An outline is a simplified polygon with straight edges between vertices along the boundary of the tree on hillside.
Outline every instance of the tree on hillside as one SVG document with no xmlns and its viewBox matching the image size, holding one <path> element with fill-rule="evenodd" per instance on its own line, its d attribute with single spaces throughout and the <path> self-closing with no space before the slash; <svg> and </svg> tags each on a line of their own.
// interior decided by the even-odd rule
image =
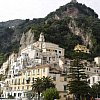
<svg viewBox="0 0 100 100">
<path fill-rule="evenodd" d="M 86 95 L 90 92 L 90 88 L 86 80 L 86 74 L 85 74 L 83 65 L 81 64 L 79 59 L 78 58 L 74 60 L 73 64 L 70 69 L 71 73 L 69 76 L 70 76 L 71 80 L 68 85 L 69 87 L 69 89 L 70 93 L 74 94 L 77 99 L 80 100 L 80 99 L 85 97 L 85 95 Z"/>
<path fill-rule="evenodd" d="M 59 99 L 59 92 L 54 88 L 48 88 L 50 89 L 45 89 L 47 90 L 43 92 L 44 100 L 52 100 Z"/>
<path fill-rule="evenodd" d="M 98 97 L 100 98 L 100 82 L 97 82 L 99 83 L 94 83 L 96 84 L 92 85 L 91 91 L 91 95 L 95 98 L 99 98 Z"/>
</svg>

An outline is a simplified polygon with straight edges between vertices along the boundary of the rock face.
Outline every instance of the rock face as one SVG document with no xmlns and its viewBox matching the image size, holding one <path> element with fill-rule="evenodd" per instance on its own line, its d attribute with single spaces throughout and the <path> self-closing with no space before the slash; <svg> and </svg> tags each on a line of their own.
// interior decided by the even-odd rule
<svg viewBox="0 0 100 100">
<path fill-rule="evenodd" d="M 31 29 L 27 32 L 25 33 L 23 33 L 23 34 L 20 41 L 20 49 L 22 49 L 26 47 L 26 46 L 31 44 L 35 42 L 34 35 L 34 34 Z"/>
<path fill-rule="evenodd" d="M 18 50 L 19 46 L 21 50 L 23 48 L 27 45 L 34 43 L 35 39 L 37 39 L 39 35 L 37 34 L 41 32 L 41 31 L 44 32 L 46 39 L 48 42 L 52 42 L 62 46 L 63 47 L 65 47 L 65 49 L 70 51 L 72 50 L 68 49 L 75 45 L 68 45 L 71 44 L 75 44 L 76 41 L 81 41 L 80 44 L 83 42 L 84 45 L 89 46 L 89 48 L 94 48 L 96 53 L 97 52 L 100 51 L 100 34 L 99 36 L 100 28 L 100 19 L 99 21 L 98 16 L 94 11 L 94 10 L 88 7 L 83 4 L 79 3 L 75 0 L 71 0 L 71 2 L 65 5 L 60 7 L 60 8 L 53 12 L 52 12 L 49 14 L 44 18 L 29 20 L 30 19 L 22 20 L 15 20 L 4 22 L 0 22 L 0 53 L 10 53 L 13 51 Z M 77 36 L 78 39 L 74 38 L 75 41 L 75 39 L 77 40 L 72 43 L 71 40 L 69 43 L 69 35 L 71 39 L 73 37 L 72 32 L 75 36 L 74 37 Z M 31 26 L 34 31 L 33 33 L 32 30 L 28 30 L 31 28 Z M 66 43 L 64 39 L 66 39 L 68 40 Z M 95 48 L 93 47 L 97 45 L 97 47 Z M 76 23 L 79 22 L 79 25 Z M 88 26 L 87 24 L 88 22 Z M 77 20 L 79 21 L 76 21 Z M 80 27 L 81 26 L 83 27 Z"/>
<path fill-rule="evenodd" d="M 92 29 L 90 27 L 86 27 L 88 28 L 88 31 L 84 31 L 87 29 L 83 28 L 82 28 L 78 26 L 77 25 L 76 19 L 85 18 L 87 17 L 88 19 L 89 17 L 93 19 L 98 18 L 98 16 L 94 11 L 94 10 L 88 7 L 83 4 L 77 2 L 77 0 L 71 0 L 71 2 L 63 6 L 62 6 L 54 12 L 50 13 L 46 18 L 46 23 L 48 20 L 57 19 L 55 20 L 60 20 L 68 18 L 68 17 L 72 19 L 70 20 L 68 26 L 71 32 L 75 34 L 76 35 L 80 36 L 82 39 L 84 45 L 89 47 L 91 49 L 93 47 L 93 43 L 91 39 L 92 39 Z M 81 24 L 83 24 L 82 22 Z"/>
<path fill-rule="evenodd" d="M 77 27 L 76 23 L 74 19 L 72 19 L 69 24 L 69 28 L 73 34 L 74 33 L 76 35 L 80 36 L 82 39 L 83 43 L 85 46 L 89 46 L 90 50 L 93 46 L 93 44 L 91 40 L 91 33 L 90 34 L 91 31 L 90 29 L 90 32 L 84 32 L 84 29 L 82 29 L 78 27 Z"/>
</svg>

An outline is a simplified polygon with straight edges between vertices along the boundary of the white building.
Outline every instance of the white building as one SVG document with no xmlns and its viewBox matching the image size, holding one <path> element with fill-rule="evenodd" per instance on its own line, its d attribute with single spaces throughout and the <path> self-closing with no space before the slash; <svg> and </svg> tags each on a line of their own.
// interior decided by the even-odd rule
<svg viewBox="0 0 100 100">
<path fill-rule="evenodd" d="M 100 66 L 100 57 L 95 57 L 94 60 L 98 66 L 99 64 Z"/>
<path fill-rule="evenodd" d="M 90 76 L 90 78 L 88 78 L 89 85 L 92 86 L 94 84 L 99 82 L 100 81 L 100 77 L 97 73 L 96 75 Z"/>
<path fill-rule="evenodd" d="M 14 53 L 10 55 L 9 60 L 9 67 L 10 65 L 8 75 L 9 77 L 13 77 L 13 76 L 18 74 L 19 71 L 29 66 L 29 67 L 45 64 L 49 64 L 58 63 L 61 67 L 64 66 L 60 64 L 62 64 L 61 59 L 62 58 L 64 58 L 64 49 L 59 47 L 58 45 L 52 43 L 46 42 L 45 43 L 44 35 L 42 32 L 40 35 L 39 41 L 36 42 L 32 44 L 28 44 L 25 48 L 21 49 L 19 54 L 18 57 L 16 53 L 15 55 Z"/>
</svg>

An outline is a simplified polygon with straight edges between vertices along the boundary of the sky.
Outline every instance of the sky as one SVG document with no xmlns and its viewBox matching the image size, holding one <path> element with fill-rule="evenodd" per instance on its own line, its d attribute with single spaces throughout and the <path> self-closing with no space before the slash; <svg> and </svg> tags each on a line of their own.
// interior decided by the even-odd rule
<svg viewBox="0 0 100 100">
<path fill-rule="evenodd" d="M 71 1 L 72 0 L 0 0 L 0 22 L 5 21 L 16 19 L 26 19 L 41 18 L 45 17 L 46 15 L 53 11 L 54 11 L 59 8 L 59 7 L 64 5 Z M 78 2 L 86 5 L 89 7 L 91 7 L 99 16 L 100 18 L 100 9 L 99 11 L 100 7 L 99 9 L 100 5 L 100 0 L 78 0 Z"/>
</svg>

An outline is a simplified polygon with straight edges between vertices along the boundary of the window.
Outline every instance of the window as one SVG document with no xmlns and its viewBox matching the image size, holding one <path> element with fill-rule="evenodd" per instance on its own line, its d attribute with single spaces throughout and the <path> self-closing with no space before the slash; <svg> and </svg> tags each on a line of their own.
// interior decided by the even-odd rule
<svg viewBox="0 0 100 100">
<path fill-rule="evenodd" d="M 54 51 L 57 53 L 57 50 Z"/>
<path fill-rule="evenodd" d="M 29 86 L 27 86 L 27 91 L 29 88 Z"/>
<path fill-rule="evenodd" d="M 40 70 L 38 68 L 37 73 L 39 75 Z"/>
<path fill-rule="evenodd" d="M 28 72 L 28 76 L 30 76 L 30 72 Z"/>
<path fill-rule="evenodd" d="M 14 87 L 14 90 L 16 90 L 16 87 Z"/>
<path fill-rule="evenodd" d="M 14 85 L 17 85 L 17 80 L 15 79 Z"/>
<path fill-rule="evenodd" d="M 43 70 L 43 73 L 45 73 L 45 67 Z"/>
<path fill-rule="evenodd" d="M 30 82 L 30 76 L 27 81 L 26 79 L 26 83 L 29 84 Z"/>
<path fill-rule="evenodd" d="M 43 60 L 47 60 L 47 57 L 43 57 Z"/>
<path fill-rule="evenodd" d="M 64 91 L 68 90 L 67 89 L 67 85 L 64 85 Z"/>
<path fill-rule="evenodd" d="M 66 96 L 67 95 L 63 95 L 64 99 Z"/>
<path fill-rule="evenodd" d="M 14 97 L 16 97 L 16 93 L 14 93 Z"/>
<path fill-rule="evenodd" d="M 18 97 L 22 96 L 21 95 L 21 93 L 18 93 Z"/>
<path fill-rule="evenodd" d="M 61 51 L 58 52 L 61 53 Z"/>
<path fill-rule="evenodd" d="M 37 55 L 38 57 L 38 52 Z"/>
<path fill-rule="evenodd" d="M 89 85 L 90 83 L 90 78 L 88 81 Z"/>
<path fill-rule="evenodd" d="M 35 70 L 33 70 L 33 75 L 35 75 Z"/>
<path fill-rule="evenodd" d="M 51 57 L 49 57 L 49 62 L 51 59 Z"/>
<path fill-rule="evenodd" d="M 23 77 L 22 84 L 24 84 L 25 79 Z"/>
<path fill-rule="evenodd" d="M 18 81 L 18 85 L 20 85 L 20 78 Z"/>
<path fill-rule="evenodd" d="M 88 68 L 87 69 L 88 71 Z"/>
<path fill-rule="evenodd" d="M 22 86 L 22 89 L 24 89 L 24 86 Z"/>
<path fill-rule="evenodd" d="M 7 83 L 8 85 L 8 80 Z"/>
<path fill-rule="evenodd" d="M 95 77 L 93 77 L 93 84 L 95 81 Z"/>
<path fill-rule="evenodd" d="M 64 81 L 67 81 L 67 78 L 65 76 Z"/>
<path fill-rule="evenodd" d="M 32 81 L 34 84 L 34 78 L 33 76 Z"/>
<path fill-rule="evenodd" d="M 13 81 L 12 79 L 12 83 L 13 85 Z"/>
<path fill-rule="evenodd" d="M 53 77 L 53 81 L 56 81 L 56 77 Z"/>
</svg>

